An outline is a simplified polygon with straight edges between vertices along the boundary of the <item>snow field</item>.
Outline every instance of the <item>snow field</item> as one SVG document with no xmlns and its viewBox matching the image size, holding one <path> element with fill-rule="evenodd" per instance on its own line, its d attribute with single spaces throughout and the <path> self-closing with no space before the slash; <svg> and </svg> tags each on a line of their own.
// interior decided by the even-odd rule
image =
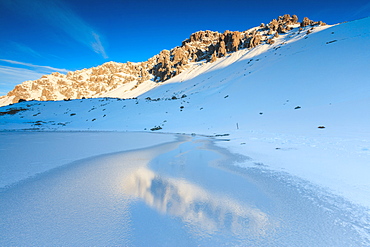
<svg viewBox="0 0 370 247">
<path fill-rule="evenodd" d="M 173 135 L 151 134 L 140 132 L 133 133 L 119 132 L 0 132 L 0 155 L 1 159 L 0 166 L 0 189 L 11 185 L 41 173 L 45 172 L 81 159 L 112 153 L 138 149 L 156 145 L 166 142 L 170 142 L 176 139 Z"/>
<path fill-rule="evenodd" d="M 169 133 L 193 133 L 210 136 L 231 134 L 225 138 L 230 141 L 217 144 L 236 152 L 251 157 L 252 162 L 240 166 L 253 166 L 257 163 L 262 163 L 270 169 L 289 173 L 317 184 L 363 206 L 370 207 L 370 183 L 366 176 L 370 174 L 370 133 L 369 129 L 370 115 L 370 86 L 368 72 L 370 68 L 370 34 L 368 29 L 370 17 L 361 20 L 314 29 L 312 34 L 306 35 L 306 30 L 300 33 L 295 29 L 285 35 L 281 35 L 275 44 L 271 46 L 264 44 L 250 50 L 241 50 L 211 63 L 196 63 L 188 70 L 162 84 L 143 84 L 140 89 L 140 93 L 145 92 L 136 99 L 93 99 L 51 102 L 25 102 L 0 108 L 1 113 L 17 107 L 28 109 L 13 115 L 7 113 L 0 117 L 0 129 L 7 130 L 35 129 L 40 130 L 94 130 L 149 131 L 158 127 L 157 131 Z"/>
</svg>

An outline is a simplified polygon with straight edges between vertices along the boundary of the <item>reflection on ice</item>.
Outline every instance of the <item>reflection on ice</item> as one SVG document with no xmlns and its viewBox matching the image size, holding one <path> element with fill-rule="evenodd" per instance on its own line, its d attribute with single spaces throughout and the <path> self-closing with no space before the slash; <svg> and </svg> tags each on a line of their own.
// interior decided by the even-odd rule
<svg viewBox="0 0 370 247">
<path fill-rule="evenodd" d="M 185 143 L 171 143 L 146 149 L 100 156 L 76 162 L 44 174 L 4 190 L 0 194 L 0 246 L 266 246 L 369 246 L 369 212 L 332 195 L 324 193 L 310 184 L 287 175 L 268 172 L 258 168 L 243 170 L 227 166 L 234 157 L 204 144 L 196 139 Z M 222 161 L 221 154 L 228 158 Z"/>
<path fill-rule="evenodd" d="M 266 235 L 268 230 L 272 228 L 272 224 L 269 219 L 268 215 L 256 208 L 252 208 L 226 196 L 213 194 L 198 186 L 182 180 L 171 178 L 160 177 L 147 168 L 140 168 L 127 179 L 124 183 L 125 192 L 131 195 L 144 199 L 146 204 L 162 213 L 179 217 L 196 233 L 214 234 L 221 231 L 231 233 L 240 237 L 247 235 L 256 237 Z"/>
</svg>

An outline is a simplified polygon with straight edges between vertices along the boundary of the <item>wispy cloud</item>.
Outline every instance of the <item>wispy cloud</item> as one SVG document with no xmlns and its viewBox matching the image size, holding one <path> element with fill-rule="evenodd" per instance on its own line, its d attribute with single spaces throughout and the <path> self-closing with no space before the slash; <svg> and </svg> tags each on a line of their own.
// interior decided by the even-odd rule
<svg viewBox="0 0 370 247">
<path fill-rule="evenodd" d="M 26 54 L 30 55 L 34 57 L 41 58 L 42 56 L 42 55 L 33 49 L 23 44 L 16 42 L 11 42 L 12 47 L 13 47 L 18 50 L 22 52 L 23 53 L 28 53 Z"/>
<path fill-rule="evenodd" d="M 37 65 L 33 64 L 16 61 L 4 59 L 0 59 L 0 71 L 0 95 L 5 94 L 4 92 L 8 92 L 8 91 L 12 90 L 15 85 L 23 82 L 29 80 L 35 80 L 41 78 L 43 75 L 52 73 L 53 72 L 58 72 L 65 73 L 69 71 L 65 69 L 56 68 L 48 66 Z"/>
<path fill-rule="evenodd" d="M 38 79 L 44 74 L 41 72 L 36 72 L 32 70 L 25 68 L 19 68 L 7 66 L 0 65 L 0 96 L 5 94 L 13 89 L 15 85 L 16 85 L 28 80 L 33 80 Z"/>
<path fill-rule="evenodd" d="M 98 32 L 73 11 L 69 7 L 67 4 L 60 0 L 31 0 L 27 1 L 21 0 L 2 0 L 1 3 L 14 10 L 18 10 L 22 14 L 28 14 L 32 17 L 48 23 L 54 27 L 62 30 L 72 38 L 75 40 L 88 47 L 95 52 L 105 58 L 108 58 L 101 40 L 102 36 L 98 34 Z"/>
<path fill-rule="evenodd" d="M 3 78 L 8 78 L 6 82 L 1 82 L 0 81 L 0 85 L 6 85 L 10 84 L 14 85 L 27 80 L 37 79 L 44 75 L 43 73 L 37 72 L 34 71 L 29 69 L 23 68 L 19 68 L 7 66 L 0 65 L 0 74 L 2 78 L 2 81 L 5 79 Z M 10 80 L 9 78 L 13 78 L 15 80 Z"/>
<path fill-rule="evenodd" d="M 36 65 L 33 64 L 16 61 L 4 59 L 0 59 L 0 61 L 2 61 L 8 63 L 14 64 L 21 65 L 29 67 L 36 69 L 43 70 L 39 72 L 47 71 L 44 73 L 49 73 L 57 71 L 57 72 L 61 72 L 65 73 L 69 71 L 70 70 L 64 69 L 56 68 L 48 66 Z"/>
</svg>

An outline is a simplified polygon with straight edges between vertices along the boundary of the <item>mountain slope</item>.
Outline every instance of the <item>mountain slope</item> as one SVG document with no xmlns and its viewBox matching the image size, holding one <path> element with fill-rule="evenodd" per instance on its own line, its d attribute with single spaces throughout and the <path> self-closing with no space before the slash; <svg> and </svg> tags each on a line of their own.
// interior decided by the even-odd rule
<svg viewBox="0 0 370 247">
<path fill-rule="evenodd" d="M 223 33 L 208 31 L 201 31 L 194 33 L 187 39 L 183 41 L 181 46 L 176 47 L 170 50 L 164 50 L 147 61 L 138 63 L 123 63 L 109 62 L 97 67 L 70 72 L 65 75 L 56 72 L 34 81 L 27 81 L 17 86 L 5 96 L 0 98 L 0 106 L 12 103 L 16 103 L 20 100 L 52 100 L 75 99 L 97 97 L 115 97 L 128 98 L 137 96 L 150 88 L 155 87 L 157 83 L 163 82 L 179 74 L 188 68 L 190 64 L 200 61 L 213 62 L 220 58 L 237 51 L 241 49 L 249 48 L 253 48 L 261 43 L 273 44 L 276 38 L 281 34 L 289 33 L 292 29 L 300 26 L 301 32 L 304 28 L 308 32 L 316 26 L 321 26 L 326 24 L 322 22 L 315 22 L 306 18 L 299 24 L 297 16 L 284 15 L 272 20 L 268 25 L 262 24 L 257 27 L 242 32 L 236 31 L 226 31 Z"/>
<path fill-rule="evenodd" d="M 218 59 L 212 63 L 194 62 L 180 74 L 161 83 L 150 86 L 142 84 L 140 90 L 152 89 L 135 99 L 113 99 L 107 98 L 64 101 L 40 102 L 36 101 L 24 102 L 0 108 L 0 129 L 5 130 L 29 129 L 38 130 L 92 130 L 157 131 L 177 133 L 192 133 L 218 136 L 228 134 L 228 141 L 217 144 L 228 148 L 234 152 L 249 156 L 249 160 L 242 162 L 241 166 L 263 167 L 291 174 L 315 183 L 366 207 L 370 208 L 370 183 L 368 179 L 370 158 L 370 113 L 370 86 L 368 74 L 370 70 L 370 35 L 369 30 L 370 18 L 364 19 L 332 26 L 315 27 L 309 35 L 306 30 L 299 32 L 299 27 L 279 36 L 272 45 L 263 43 L 251 49 L 242 49 Z"/>
<path fill-rule="evenodd" d="M 310 123 L 317 125 L 326 122 L 319 119 L 328 119 L 333 114 L 325 114 L 302 121 L 303 112 L 313 111 L 314 109 L 332 111 L 336 106 L 368 100 L 370 87 L 368 82 L 369 60 L 369 32 L 367 28 L 369 18 L 331 27 L 327 26 L 314 29 L 314 33 L 308 35 L 304 32 L 297 34 L 298 30 L 293 29 L 290 33 L 280 36 L 273 45 L 262 44 L 250 50 L 244 49 L 221 58 L 212 63 L 196 62 L 190 65 L 189 69 L 146 92 L 137 99 L 132 100 L 100 99 L 74 100 L 66 102 L 26 102 L 1 108 L 4 123 L 14 118 L 28 126 L 35 120 L 42 120 L 42 115 L 47 116 L 49 107 L 51 109 L 56 105 L 61 108 L 76 106 L 80 109 L 93 107 L 107 109 L 113 114 L 115 106 L 122 109 L 118 116 L 111 117 L 107 115 L 103 122 L 96 121 L 87 126 L 91 128 L 126 129 L 142 130 L 151 127 L 151 123 L 167 116 L 165 112 L 171 112 L 179 118 L 165 124 L 166 128 L 191 129 L 192 125 L 182 119 L 190 119 L 208 126 L 210 117 L 224 120 L 213 129 L 227 130 L 235 129 L 236 123 L 256 128 L 262 123 L 267 127 L 268 122 L 272 124 L 271 128 L 279 127 L 292 130 L 291 126 L 302 128 Z M 116 118 L 125 115 L 134 118 L 140 111 L 143 115 L 148 112 L 158 117 L 134 122 L 120 128 L 115 122 Z M 289 121 L 281 120 L 284 124 L 276 125 L 276 121 L 270 122 L 264 119 L 280 114 L 289 114 Z M 6 114 L 6 110 L 26 106 L 22 119 L 17 115 Z M 48 118 L 70 120 L 58 111 L 53 111 Z M 70 128 L 85 128 L 85 123 L 72 119 Z M 335 115 L 336 118 L 342 118 L 335 125 L 350 128 L 342 115 Z M 34 118 L 30 113 L 38 110 L 42 112 Z M 200 128 L 196 125 L 198 130 L 208 132 L 208 128 Z M 3 125 L 6 129 L 15 127 L 11 125 Z M 42 125 L 43 128 L 55 128 L 49 125 Z M 101 107 L 103 101 L 108 107 Z M 358 109 L 362 109 L 364 105 L 359 104 Z M 295 121 L 304 124 L 298 126 Z M 184 106 L 182 112 L 179 106 Z M 356 111 L 348 113 L 353 115 Z M 149 88 L 143 88 L 143 92 Z M 181 98 L 185 93 L 186 97 Z"/>
</svg>

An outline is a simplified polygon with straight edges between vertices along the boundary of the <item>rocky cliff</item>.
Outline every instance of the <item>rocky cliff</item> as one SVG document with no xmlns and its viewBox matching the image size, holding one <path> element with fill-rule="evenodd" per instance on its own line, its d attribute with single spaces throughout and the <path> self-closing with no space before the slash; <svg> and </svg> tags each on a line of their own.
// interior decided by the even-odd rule
<svg viewBox="0 0 370 247">
<path fill-rule="evenodd" d="M 159 53 L 145 62 L 136 63 L 126 62 L 128 63 L 107 62 L 100 66 L 67 73 L 66 75 L 56 72 L 33 81 L 26 81 L 18 85 L 11 91 L 7 95 L 0 98 L 0 102 L 16 103 L 21 100 L 56 100 L 98 97 L 119 87 L 128 83 L 132 84 L 131 90 L 135 90 L 137 86 L 145 81 L 151 80 L 155 83 L 163 82 L 177 75 L 186 69 L 190 63 L 200 61 L 213 62 L 218 58 L 225 56 L 229 53 L 235 52 L 241 49 L 248 49 L 253 48 L 264 42 L 270 44 L 274 44 L 274 39 L 280 35 L 289 32 L 292 28 L 297 28 L 301 31 L 307 31 L 314 26 L 319 25 L 325 25 L 325 23 L 312 21 L 306 17 L 300 23 L 296 15 L 291 16 L 287 14 L 277 18 L 268 23 L 242 32 L 236 31 L 226 31 L 222 33 L 211 31 L 201 31 L 191 34 L 189 38 L 183 41 L 181 45 L 169 50 L 164 50 Z"/>
</svg>

